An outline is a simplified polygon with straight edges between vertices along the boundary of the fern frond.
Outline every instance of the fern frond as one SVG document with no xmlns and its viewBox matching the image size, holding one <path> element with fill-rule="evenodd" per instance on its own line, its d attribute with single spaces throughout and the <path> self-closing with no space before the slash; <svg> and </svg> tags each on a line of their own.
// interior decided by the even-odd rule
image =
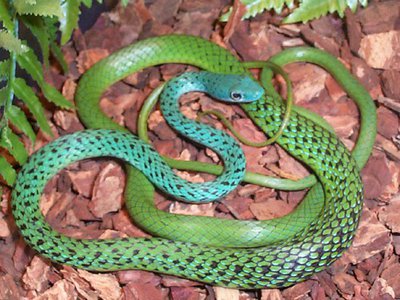
<svg viewBox="0 0 400 300">
<path fill-rule="evenodd" d="M 307 0 L 303 0 L 300 6 L 290 14 L 286 19 L 285 17 L 284 23 L 306 22 L 312 19 L 315 19 L 325 15 L 328 13 L 332 13 L 337 12 L 340 17 L 343 17 L 345 9 L 348 7 L 354 12 L 357 8 L 358 3 L 364 6 L 367 6 L 367 1 L 363 0 Z"/>
<path fill-rule="evenodd" d="M 21 78 L 15 78 L 13 86 L 15 94 L 18 98 L 24 102 L 36 120 L 43 131 L 51 136 L 52 134 L 50 127 L 45 117 L 44 110 L 38 98 L 32 89 L 32 88 L 27 85 L 25 81 Z"/>
<path fill-rule="evenodd" d="M 298 8 L 294 10 L 292 14 L 285 18 L 284 23 L 305 22 L 309 20 L 314 19 L 327 14 L 337 12 L 342 18 L 345 10 L 348 6 L 354 12 L 356 9 L 359 2 L 363 6 L 367 6 L 368 0 L 301 0 Z M 247 10 L 243 17 L 243 20 L 249 18 L 261 13 L 265 10 L 274 10 L 278 13 L 281 12 L 285 5 L 290 9 L 294 7 L 295 0 L 240 0 L 245 5 Z M 220 21 L 227 21 L 233 9 L 230 9 L 227 13 L 221 16 Z"/>
<path fill-rule="evenodd" d="M 60 0 L 37 0 L 33 1 L 19 0 L 14 0 L 14 6 L 18 14 L 23 15 L 31 15 L 50 16 L 55 16 L 62 19 L 62 12 L 60 4 Z"/>
<path fill-rule="evenodd" d="M 8 185 L 12 186 L 14 183 L 16 179 L 16 172 L 9 162 L 2 156 L 0 156 L 0 174 L 4 179 L 7 183 Z"/>
<path fill-rule="evenodd" d="M 9 120 L 14 126 L 20 130 L 34 143 L 36 139 L 36 135 L 25 114 L 19 107 L 12 105 L 8 108 L 8 109 L 6 113 Z"/>
<path fill-rule="evenodd" d="M 8 78 L 8 71 L 10 67 L 10 61 L 9 59 L 5 59 L 7 60 L 0 61 L 0 81 L 5 80 Z"/>
<path fill-rule="evenodd" d="M 59 19 L 60 23 L 61 39 L 61 44 L 65 44 L 69 39 L 72 34 L 72 32 L 77 26 L 80 12 L 79 8 L 80 0 L 63 0 L 61 5 L 62 13 L 63 11 L 63 16 Z"/>
<path fill-rule="evenodd" d="M 12 16 L 10 15 L 10 11 L 7 0 L 0 0 L 0 22 L 2 22 L 4 27 L 9 31 L 13 31 L 14 27 L 13 21 L 12 20 Z"/>
<path fill-rule="evenodd" d="M 30 48 L 29 51 L 23 55 L 17 55 L 17 61 L 20 67 L 27 71 L 31 76 L 38 84 L 47 100 L 63 108 L 72 108 L 73 106 L 59 91 L 47 83 L 45 82 L 41 65 L 39 61 L 36 56 Z"/>
<path fill-rule="evenodd" d="M 19 54 L 20 54 L 24 53 L 28 51 L 28 47 L 23 44 L 21 40 L 14 36 L 11 32 L 3 30 L 0 30 L 0 48 L 4 48 L 5 50 Z"/>
<path fill-rule="evenodd" d="M 245 19 L 252 17 L 253 17 L 258 14 L 263 12 L 265 10 L 271 10 L 271 9 L 275 11 L 279 14 L 282 10 L 285 5 L 290 8 L 294 6 L 294 0 L 267 0 L 269 1 L 263 0 L 242 0 L 241 2 L 245 5 L 247 10 L 244 16 L 242 17 Z"/>
<path fill-rule="evenodd" d="M 30 15 L 24 15 L 26 16 L 21 16 L 20 20 L 23 22 L 26 27 L 30 30 L 37 40 L 40 46 L 44 63 L 47 68 L 49 65 L 49 50 L 50 46 L 49 39 L 49 33 L 42 18 L 42 17 Z"/>
<path fill-rule="evenodd" d="M 52 42 L 50 46 L 51 48 L 51 52 L 54 57 L 58 62 L 61 66 L 64 74 L 68 73 L 68 65 L 65 59 L 60 47 L 57 43 L 53 42 Z"/>
<path fill-rule="evenodd" d="M 87 8 L 91 8 L 92 6 L 92 0 L 81 0 L 81 3 L 85 5 Z"/>
<path fill-rule="evenodd" d="M 1 132 L 0 141 L 0 146 L 8 150 L 9 153 L 16 159 L 19 164 L 24 164 L 28 158 L 28 154 L 25 148 L 23 143 L 22 143 L 17 135 L 13 133 L 11 129 L 7 126 L 4 126 Z"/>
<path fill-rule="evenodd" d="M 122 5 L 125 7 L 128 5 L 129 1 L 130 0 L 121 0 Z"/>
<path fill-rule="evenodd" d="M 6 88 L 4 87 L 0 89 L 0 107 L 4 106 L 4 105 L 6 101 Z"/>
</svg>

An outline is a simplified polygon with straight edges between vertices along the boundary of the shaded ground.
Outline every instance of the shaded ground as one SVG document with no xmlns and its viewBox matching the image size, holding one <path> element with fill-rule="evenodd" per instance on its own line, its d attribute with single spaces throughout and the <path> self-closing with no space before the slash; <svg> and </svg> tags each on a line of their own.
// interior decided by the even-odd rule
<svg viewBox="0 0 400 300">
<path fill-rule="evenodd" d="M 0 216 L 0 299 L 154 299 L 389 299 L 400 298 L 400 250 L 399 139 L 400 85 L 400 3 L 396 1 L 376 1 L 356 14 L 347 13 L 345 21 L 331 15 L 305 25 L 279 25 L 281 18 L 266 13 L 249 21 L 235 22 L 224 31 L 223 25 L 215 22 L 229 1 L 206 1 L 158 0 L 145 5 L 140 0 L 124 9 L 118 7 L 110 13 L 102 15 L 91 30 L 83 34 L 76 32 L 73 39 L 64 49 L 71 72 L 65 76 L 60 75 L 55 65 L 47 79 L 58 87 L 72 101 L 77 81 L 83 72 L 96 61 L 122 47 L 143 38 L 170 33 L 182 33 L 202 36 L 225 46 L 244 60 L 264 60 L 283 49 L 291 46 L 310 45 L 323 49 L 338 57 L 361 81 L 376 101 L 378 114 L 378 137 L 373 155 L 363 172 L 366 199 L 361 223 L 353 246 L 332 266 L 307 281 L 283 290 L 241 291 L 216 288 L 177 278 L 140 271 L 130 271 L 96 274 L 52 264 L 36 255 L 23 241 L 13 223 L 10 211 L 9 191 L 5 189 Z M 49 222 L 57 229 L 72 236 L 88 238 L 146 235 L 132 224 L 123 206 L 124 172 L 119 164 L 104 160 L 80 162 L 63 171 L 48 184 L 41 206 Z M 324 116 L 335 128 L 342 141 L 351 148 L 357 136 L 358 114 L 356 107 L 326 72 L 312 65 L 297 64 L 286 67 L 294 84 L 296 102 Z M 173 212 L 246 219 L 265 219 L 285 214 L 296 206 L 305 192 L 282 192 L 250 185 L 244 185 L 218 204 L 208 204 L 197 207 L 175 202 L 157 194 L 156 201 L 160 208 Z M 185 66 L 169 65 L 158 69 L 153 68 L 131 76 L 114 86 L 102 99 L 102 108 L 115 120 L 135 132 L 137 114 L 145 98 L 159 82 L 185 70 Z M 200 150 L 176 136 L 166 125 L 159 111 L 155 111 L 148 120 L 153 144 L 163 154 L 184 159 L 218 162 L 218 158 L 208 151 Z M 308 172 L 276 145 L 259 149 L 244 147 L 250 170 L 267 174 L 296 178 L 303 177 Z M 254 140 L 263 140 L 263 135 L 256 130 L 238 107 L 216 104 L 204 95 L 194 94 L 182 100 L 182 112 L 193 117 L 199 111 L 215 108 L 221 109 L 241 133 Z M 83 129 L 75 113 L 48 109 L 48 117 L 56 136 Z M 197 181 L 209 180 L 207 175 L 181 174 Z M 50 140 L 40 133 L 35 150 Z M 207 120 L 220 128 L 214 120 Z"/>
</svg>

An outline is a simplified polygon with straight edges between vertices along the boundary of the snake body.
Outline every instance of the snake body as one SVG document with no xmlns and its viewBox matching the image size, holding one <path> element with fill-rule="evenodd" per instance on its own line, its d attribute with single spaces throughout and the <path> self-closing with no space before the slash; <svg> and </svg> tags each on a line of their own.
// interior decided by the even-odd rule
<svg viewBox="0 0 400 300">
<path fill-rule="evenodd" d="M 108 240 L 78 240 L 61 235 L 53 230 L 45 221 L 40 211 L 38 202 L 45 183 L 62 165 L 62 161 L 83 151 L 90 146 L 94 150 L 121 147 L 118 151 L 126 152 L 126 143 L 114 144 L 106 132 L 95 131 L 94 138 L 81 139 L 70 146 L 71 140 L 52 143 L 38 151 L 20 173 L 13 194 L 13 210 L 16 222 L 27 242 L 42 254 L 54 261 L 90 270 L 105 271 L 128 269 L 141 269 L 179 276 L 219 286 L 247 288 L 284 287 L 303 280 L 320 271 L 335 261 L 352 242 L 359 219 L 362 205 L 363 191 L 357 164 L 340 141 L 330 132 L 299 114 L 293 112 L 289 123 L 278 141 L 281 146 L 298 159 L 305 162 L 321 182 L 318 190 L 326 196 L 321 214 L 308 225 L 289 238 L 261 247 L 239 249 L 207 246 L 159 238 L 127 238 Z M 221 73 L 244 74 L 244 69 L 229 53 L 213 44 L 198 38 L 183 36 L 165 36 L 146 40 L 118 52 L 97 64 L 82 78 L 77 94 L 79 114 L 87 127 L 116 129 L 122 131 L 118 125 L 110 123 L 97 106 L 97 102 L 105 88 L 129 74 L 149 66 L 169 62 L 177 62 L 193 64 L 210 71 Z M 284 109 L 281 102 L 272 97 L 265 97 L 256 102 L 242 105 L 254 122 L 271 135 L 278 130 Z M 121 139 L 132 140 L 129 134 L 112 131 L 121 135 Z"/>
</svg>

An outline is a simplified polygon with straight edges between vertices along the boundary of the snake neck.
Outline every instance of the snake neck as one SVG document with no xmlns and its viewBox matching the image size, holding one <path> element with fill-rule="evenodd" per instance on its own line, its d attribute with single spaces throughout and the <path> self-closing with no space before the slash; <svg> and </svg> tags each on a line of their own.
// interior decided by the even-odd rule
<svg viewBox="0 0 400 300">
<path fill-rule="evenodd" d="M 179 109 L 179 98 L 185 94 L 192 92 L 202 92 L 210 94 L 215 94 L 215 90 L 219 87 L 217 84 L 212 82 L 209 76 L 203 72 L 188 72 L 169 81 L 165 87 L 160 97 L 161 98 L 160 103 L 161 109 L 168 124 L 181 134 L 194 141 L 212 149 L 218 152 L 223 151 L 226 147 L 221 148 L 219 144 L 209 138 L 210 135 L 216 138 L 216 136 L 225 138 L 227 135 L 207 125 L 199 123 L 189 119 L 182 114 Z"/>
</svg>

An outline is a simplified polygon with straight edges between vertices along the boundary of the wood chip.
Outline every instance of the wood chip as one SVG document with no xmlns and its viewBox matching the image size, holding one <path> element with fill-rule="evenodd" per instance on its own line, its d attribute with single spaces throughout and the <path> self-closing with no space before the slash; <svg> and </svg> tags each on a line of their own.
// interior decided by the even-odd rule
<svg viewBox="0 0 400 300">
<path fill-rule="evenodd" d="M 368 209 L 364 208 L 361 220 L 354 240 L 350 248 L 344 255 L 351 263 L 355 264 L 360 262 L 372 256 L 385 250 L 390 242 L 389 230 L 381 223 L 378 220 L 376 215 Z"/>
<path fill-rule="evenodd" d="M 391 69 L 399 71 L 400 69 L 400 31 L 391 31 L 387 32 L 367 35 L 361 41 L 360 48 L 358 53 L 371 67 L 381 69 Z"/>
<path fill-rule="evenodd" d="M 379 219 L 383 222 L 391 229 L 393 233 L 400 233 L 400 219 L 398 213 L 399 215 L 400 207 L 400 197 L 398 196 L 396 197 L 391 199 L 387 207 L 382 207 L 382 208 L 379 213 Z"/>
<path fill-rule="evenodd" d="M 89 208 L 93 214 L 97 217 L 102 218 L 106 213 L 118 211 L 121 207 L 123 198 L 122 198 L 125 180 L 124 177 L 124 173 L 119 165 L 113 162 L 108 164 L 101 170 L 94 183 L 93 188 L 93 194 L 92 201 L 89 205 Z"/>
<path fill-rule="evenodd" d="M 107 299 L 121 299 L 122 295 L 122 290 L 115 276 L 110 274 L 96 274 L 88 272 L 84 270 L 78 270 L 79 276 L 89 282 L 91 286 L 98 294 L 100 298 Z"/>
</svg>

